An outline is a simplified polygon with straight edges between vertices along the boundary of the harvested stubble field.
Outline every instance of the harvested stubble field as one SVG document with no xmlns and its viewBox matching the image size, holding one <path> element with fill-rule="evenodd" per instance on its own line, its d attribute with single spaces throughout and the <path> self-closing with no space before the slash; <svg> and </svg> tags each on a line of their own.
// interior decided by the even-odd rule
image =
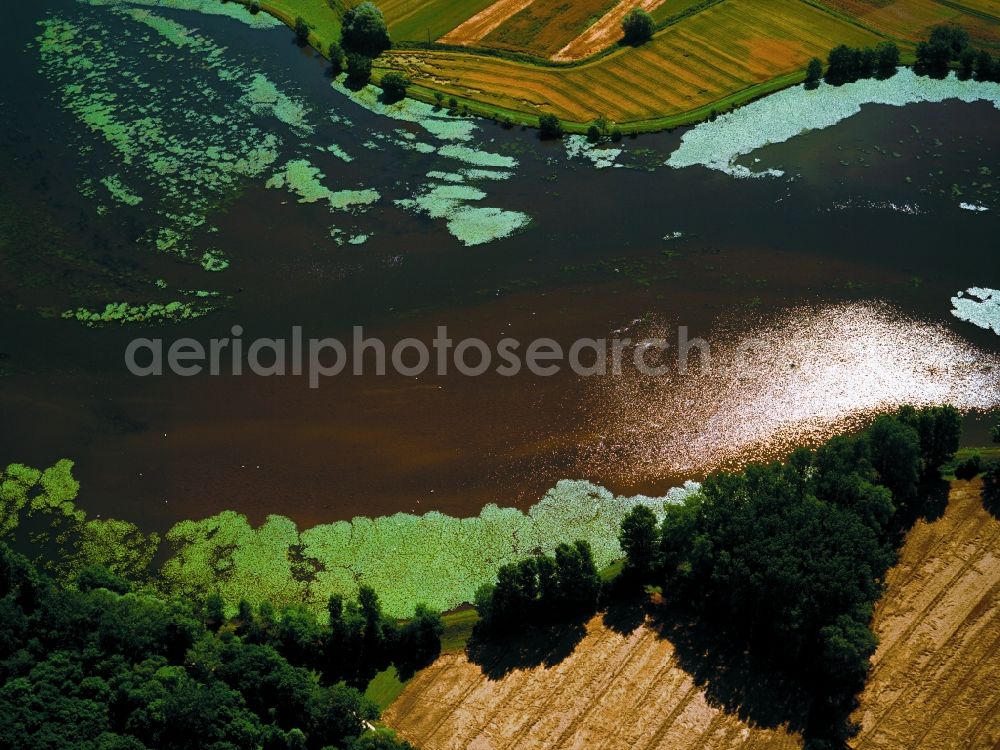
<svg viewBox="0 0 1000 750">
<path fill-rule="evenodd" d="M 534 0 L 531 4 L 514 15 L 481 40 L 483 46 L 522 52 L 546 58 L 552 56 L 579 36 L 615 6 L 616 0 Z M 622 35 L 619 27 L 616 36 L 600 47 L 596 52 L 617 40 Z M 631 6 L 635 3 L 631 0 L 627 0 Z"/>
<path fill-rule="evenodd" d="M 490 676 L 463 654 L 448 654 L 416 676 L 385 714 L 386 722 L 425 750 L 518 750 L 578 748 L 690 750 L 733 748 L 775 749 L 801 747 L 800 737 L 781 730 L 751 727 L 735 715 L 713 705 L 678 662 L 675 647 L 644 624 L 624 635 L 604 625 L 599 616 L 587 623 L 586 634 L 570 655 L 553 666 L 538 666 Z M 862 727 L 850 745 L 858 750 L 944 749 L 994 750 L 1000 742 L 1000 587 L 1000 523 L 983 510 L 978 482 L 954 482 L 945 515 L 931 523 L 921 522 L 910 532 L 898 563 L 888 575 L 886 593 L 876 609 L 874 627 L 880 639 L 871 675 L 854 718 Z"/>
<path fill-rule="evenodd" d="M 452 95 L 531 115 L 549 111 L 570 122 L 585 123 L 602 114 L 620 123 L 632 123 L 679 115 L 714 103 L 758 85 L 800 72 L 812 56 L 824 56 L 835 44 L 870 45 L 880 40 L 879 35 L 800 0 L 775 0 L 747 3 L 737 0 L 725 0 L 668 27 L 645 46 L 622 49 L 584 64 L 560 67 L 536 65 L 495 57 L 444 50 L 398 50 L 381 57 L 378 65 L 403 70 L 414 83 Z"/>
<path fill-rule="evenodd" d="M 475 45 L 514 15 L 530 5 L 533 0 L 497 0 L 450 31 L 439 39 L 441 43 L 457 45 Z"/>
<path fill-rule="evenodd" d="M 954 482 L 946 514 L 934 523 L 919 523 L 909 534 L 898 565 L 888 574 L 886 594 L 876 608 L 874 629 L 880 640 L 870 677 L 854 719 L 862 725 L 851 745 L 858 750 L 895 750 L 905 748 L 992 750 L 1000 745 L 1000 530 L 1000 523 L 983 509 L 980 494 L 982 482 Z"/>
<path fill-rule="evenodd" d="M 677 663 L 672 644 L 644 625 L 625 635 L 604 625 L 599 615 L 587 624 L 587 633 L 572 654 L 555 666 L 516 670 L 495 681 L 463 654 L 448 654 L 416 676 L 383 716 L 385 722 L 423 750 L 540 750 L 544 748 L 568 748 L 614 750 L 716 750 L 743 748 L 782 750 L 800 747 L 798 738 L 781 730 L 756 729 L 709 703 L 705 693 Z"/>
<path fill-rule="evenodd" d="M 377 4 L 385 16 L 392 40 L 401 41 L 416 41 L 421 42 L 434 41 L 493 4 L 494 0 L 378 0 Z"/>
</svg>

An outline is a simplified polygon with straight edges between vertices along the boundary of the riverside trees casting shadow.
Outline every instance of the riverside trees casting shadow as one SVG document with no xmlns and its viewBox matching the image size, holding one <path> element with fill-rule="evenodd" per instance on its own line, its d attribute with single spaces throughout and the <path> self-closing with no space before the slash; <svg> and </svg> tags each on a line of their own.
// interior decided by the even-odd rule
<svg viewBox="0 0 1000 750">
<path fill-rule="evenodd" d="M 480 633 L 474 634 L 467 648 L 467 654 L 470 661 L 479 666 L 486 677 L 491 680 L 499 680 L 514 671 L 542 666 L 547 668 L 555 666 L 571 655 L 586 635 L 586 622 L 589 617 L 582 617 L 575 620 L 525 628 L 521 632 L 497 637 L 485 637 Z"/>
</svg>

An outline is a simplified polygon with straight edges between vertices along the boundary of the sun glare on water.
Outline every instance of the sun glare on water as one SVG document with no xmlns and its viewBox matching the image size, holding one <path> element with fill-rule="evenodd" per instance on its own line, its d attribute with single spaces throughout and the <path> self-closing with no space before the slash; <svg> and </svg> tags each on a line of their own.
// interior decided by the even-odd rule
<svg viewBox="0 0 1000 750">
<path fill-rule="evenodd" d="M 707 362 L 692 350 L 687 374 L 648 378 L 628 371 L 617 377 L 598 378 L 588 407 L 594 424 L 611 426 L 596 434 L 584 452 L 587 471 L 631 483 L 669 476 L 690 476 L 782 456 L 800 444 L 815 444 L 841 432 L 859 428 L 879 413 L 890 412 L 907 403 L 916 406 L 951 404 L 964 411 L 992 409 L 1000 405 L 1000 357 L 978 349 L 947 328 L 906 317 L 889 306 L 867 302 L 816 308 L 796 308 L 778 319 L 736 337 L 713 341 Z"/>
</svg>

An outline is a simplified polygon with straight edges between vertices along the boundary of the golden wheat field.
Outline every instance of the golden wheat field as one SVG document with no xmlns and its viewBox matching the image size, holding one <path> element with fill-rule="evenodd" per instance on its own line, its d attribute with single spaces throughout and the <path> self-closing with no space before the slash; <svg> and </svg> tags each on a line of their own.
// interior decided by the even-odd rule
<svg viewBox="0 0 1000 750">
<path fill-rule="evenodd" d="M 569 656 L 551 666 L 542 665 L 491 674 L 494 664 L 474 665 L 465 654 L 448 654 L 417 675 L 383 717 L 387 723 L 424 750 L 558 750 L 602 748 L 609 750 L 717 750 L 740 748 L 776 750 L 801 747 L 800 737 L 780 727 L 758 728 L 719 706 L 682 665 L 677 648 L 647 623 L 630 629 L 608 627 L 599 616 L 587 623 L 585 635 Z M 854 717 L 861 729 L 849 744 L 857 750 L 945 749 L 994 750 L 1000 742 L 1000 540 L 1000 523 L 983 510 L 979 482 L 954 482 L 945 514 L 932 523 L 920 522 L 909 534 L 897 564 L 887 576 L 887 590 L 876 609 L 873 627 L 880 640 L 870 676 Z"/>
<path fill-rule="evenodd" d="M 666 28 L 650 42 L 638 48 L 626 48 L 585 64 L 568 67 L 540 66 L 495 57 L 441 50 L 399 50 L 382 57 L 379 64 L 406 72 L 414 83 L 455 95 L 530 114 L 550 111 L 566 121 L 587 122 L 602 114 L 621 123 L 641 121 L 690 111 L 774 78 L 802 69 L 812 56 L 824 56 L 835 44 L 870 45 L 880 40 L 879 35 L 800 0 L 770 0 L 748 3 L 738 0 L 725 0 Z"/>
</svg>

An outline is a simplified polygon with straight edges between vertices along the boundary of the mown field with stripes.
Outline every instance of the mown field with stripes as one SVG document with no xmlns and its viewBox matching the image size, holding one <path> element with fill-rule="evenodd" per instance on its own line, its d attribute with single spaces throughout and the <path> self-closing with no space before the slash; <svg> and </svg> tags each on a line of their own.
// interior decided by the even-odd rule
<svg viewBox="0 0 1000 750">
<path fill-rule="evenodd" d="M 758 84 L 800 71 L 812 56 L 824 56 L 835 44 L 868 45 L 878 43 L 882 36 L 801 0 L 770 0 L 748 3 L 737 0 L 725 0 L 664 29 L 650 42 L 638 48 L 626 48 L 579 65 L 557 67 L 532 64 L 472 53 L 438 50 L 396 50 L 377 61 L 381 67 L 403 70 L 415 84 L 445 93 L 528 114 L 551 112 L 566 120 L 583 124 L 602 114 L 620 123 L 638 122 L 690 111 L 716 102 Z"/>
</svg>

